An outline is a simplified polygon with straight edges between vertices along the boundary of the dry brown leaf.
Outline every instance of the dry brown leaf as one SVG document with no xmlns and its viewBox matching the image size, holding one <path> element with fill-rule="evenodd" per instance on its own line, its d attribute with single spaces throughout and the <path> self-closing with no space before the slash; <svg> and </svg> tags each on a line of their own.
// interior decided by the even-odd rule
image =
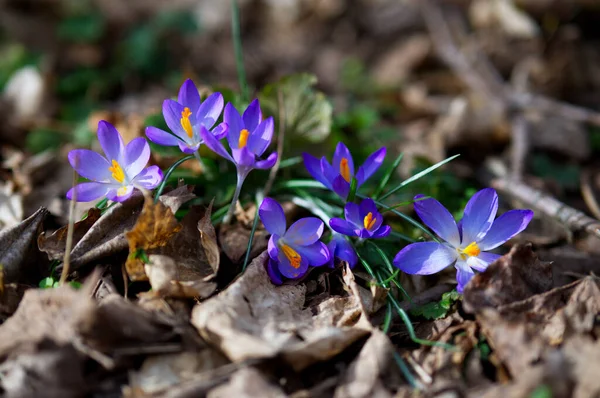
<svg viewBox="0 0 600 398">
<path fill-rule="evenodd" d="M 241 222 L 229 225 L 222 225 L 219 230 L 219 241 L 225 255 L 235 264 L 239 264 L 246 252 L 251 231 L 251 227 L 244 226 Z M 257 228 L 253 239 L 250 258 L 253 258 L 266 249 L 268 240 L 268 232 L 261 228 Z"/>
<path fill-rule="evenodd" d="M 142 211 L 135 224 L 132 230 L 124 234 L 129 244 L 129 254 L 125 267 L 128 275 L 131 281 L 139 281 L 148 280 L 142 260 L 135 256 L 139 249 L 146 251 L 165 246 L 172 236 L 181 230 L 181 226 L 176 219 L 172 211 L 166 206 L 160 202 L 154 203 L 152 198 L 146 197 Z"/>
<path fill-rule="evenodd" d="M 200 237 L 202 246 L 206 255 L 207 260 L 215 275 L 218 273 L 220 261 L 220 250 L 217 241 L 215 230 L 211 220 L 212 208 L 214 202 L 214 198 L 210 203 L 203 217 L 198 223 L 198 229 L 200 233 Z"/>
<path fill-rule="evenodd" d="M 9 283 L 23 281 L 30 281 L 35 284 L 41 279 L 41 275 L 45 270 L 46 261 L 42 261 L 42 257 L 37 247 L 36 239 L 41 230 L 43 222 L 48 212 L 45 208 L 40 208 L 38 211 L 17 225 L 11 228 L 0 231 L 0 263 L 2 267 L 4 283 Z"/>
<path fill-rule="evenodd" d="M 243 398 L 251 398 L 255 397 L 268 398 L 285 398 L 287 396 L 281 388 L 269 382 L 265 376 L 261 372 L 254 368 L 244 368 L 233 374 L 228 382 L 209 391 L 206 398 L 228 398 L 232 397 Z"/>
<path fill-rule="evenodd" d="M 286 285 L 277 287 L 271 283 L 264 267 L 267 256 L 266 252 L 252 261 L 243 275 L 225 290 L 215 297 L 195 306 L 192 312 L 192 323 L 206 340 L 218 347 L 235 363 L 254 358 L 269 358 L 279 355 L 296 370 L 299 371 L 316 362 L 326 360 L 341 352 L 358 339 L 369 334 L 369 330 L 357 327 L 336 327 L 337 321 L 344 318 L 342 313 L 332 314 L 325 310 L 334 307 L 325 302 L 314 308 L 304 308 L 306 287 L 300 284 L 295 286 Z M 340 298 L 330 298 L 334 301 Z"/>
<path fill-rule="evenodd" d="M 40 234 L 37 241 L 40 251 L 47 253 L 50 260 L 62 260 L 65 253 L 66 240 L 68 231 L 68 226 L 64 226 L 47 237 L 44 231 Z M 101 216 L 101 210 L 97 208 L 92 208 L 87 211 L 87 216 L 84 220 L 74 223 L 73 232 L 73 245 L 77 244 Z"/>
<path fill-rule="evenodd" d="M 172 258 L 164 255 L 152 255 L 149 257 L 150 263 L 145 265 L 145 274 L 147 275 L 153 290 L 144 296 L 149 297 L 155 297 L 196 298 L 202 299 L 210 296 L 216 289 L 216 283 L 203 280 L 207 275 L 185 267 L 178 266 Z"/>
</svg>

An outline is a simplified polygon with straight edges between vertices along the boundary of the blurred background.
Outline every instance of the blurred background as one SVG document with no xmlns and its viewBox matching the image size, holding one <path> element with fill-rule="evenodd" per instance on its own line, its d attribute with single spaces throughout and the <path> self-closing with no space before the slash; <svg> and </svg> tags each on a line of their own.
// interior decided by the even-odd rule
<svg viewBox="0 0 600 398">
<path fill-rule="evenodd" d="M 286 94 L 286 159 L 311 149 L 316 155 L 330 154 L 338 140 L 345 140 L 359 161 L 384 144 L 389 148 L 388 162 L 403 151 L 400 175 L 406 177 L 453 154 L 462 154 L 443 172 L 434 173 L 413 189 L 437 196 L 450 207 L 458 210 L 475 189 L 489 181 L 485 164 L 491 158 L 499 158 L 513 177 L 546 191 L 578 209 L 594 214 L 594 191 L 599 188 L 600 117 L 594 112 L 600 108 L 600 2 L 593 0 L 239 0 L 244 66 L 252 97 L 259 96 L 267 114 L 277 115 L 276 89 Z M 13 225 L 43 204 L 63 222 L 67 211 L 64 194 L 74 180 L 65 158 L 68 149 L 95 146 L 97 121 L 103 119 L 113 122 L 128 140 L 143 134 L 145 125 L 162 123 L 161 106 L 163 99 L 174 96 L 185 78 L 192 78 L 204 94 L 222 90 L 227 100 L 241 104 L 231 30 L 231 2 L 219 0 L 0 0 L 0 115 L 2 226 Z M 168 168 L 177 153 L 153 153 L 153 162 Z M 580 192 L 584 184 L 592 196 L 588 201 Z"/>
</svg>

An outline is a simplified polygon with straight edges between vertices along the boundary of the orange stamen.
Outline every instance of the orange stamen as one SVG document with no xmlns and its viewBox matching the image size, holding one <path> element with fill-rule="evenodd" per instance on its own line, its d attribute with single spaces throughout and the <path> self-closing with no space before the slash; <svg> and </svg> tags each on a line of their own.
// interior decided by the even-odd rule
<svg viewBox="0 0 600 398">
<path fill-rule="evenodd" d="M 247 144 L 247 142 L 249 135 L 249 131 L 246 129 L 244 129 L 240 131 L 240 134 L 238 142 L 238 148 L 240 149 L 244 148 Z"/>
<path fill-rule="evenodd" d="M 347 158 L 343 158 L 340 162 L 340 172 L 343 178 L 348 182 L 351 180 L 350 171 L 348 164 L 348 160 Z"/>
<path fill-rule="evenodd" d="M 182 127 L 188 136 L 191 138 L 193 137 L 193 129 L 189 118 L 192 114 L 189 108 L 185 107 L 183 111 L 181 113 L 182 118 L 181 116 L 180 122 Z"/>
<path fill-rule="evenodd" d="M 369 212 L 364 218 L 363 223 L 364 227 L 368 230 L 371 230 L 373 227 L 376 221 L 376 220 L 375 216 L 374 218 L 372 212 Z"/>
<path fill-rule="evenodd" d="M 481 251 L 476 242 L 471 242 L 468 246 L 461 250 L 459 248 L 459 253 L 461 257 L 462 260 L 464 260 L 468 258 L 468 257 L 477 256 L 481 253 Z"/>
<path fill-rule="evenodd" d="M 125 175 L 123 170 L 119 163 L 115 160 L 113 158 L 112 162 L 112 166 L 108 168 L 110 169 L 108 170 L 112 173 L 112 177 L 118 182 L 121 183 L 125 180 Z"/>
<path fill-rule="evenodd" d="M 289 261 L 292 266 L 293 267 L 297 269 L 300 267 L 301 261 L 301 257 L 294 249 L 287 245 L 283 244 L 281 247 L 281 249 Z"/>
</svg>

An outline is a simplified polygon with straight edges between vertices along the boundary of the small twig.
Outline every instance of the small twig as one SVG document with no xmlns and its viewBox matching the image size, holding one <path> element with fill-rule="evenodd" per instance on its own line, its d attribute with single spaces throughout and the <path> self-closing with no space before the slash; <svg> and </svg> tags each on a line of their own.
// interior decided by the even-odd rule
<svg viewBox="0 0 600 398">
<path fill-rule="evenodd" d="M 492 159 L 487 162 L 487 169 L 492 175 L 491 182 L 486 178 L 486 184 L 519 201 L 529 208 L 536 210 L 538 214 L 542 214 L 559 222 L 572 231 L 583 231 L 600 239 L 600 222 L 573 208 L 561 202 L 543 191 L 533 188 L 520 181 L 513 181 L 507 177 L 508 173 L 504 164 L 500 161 Z"/>
<path fill-rule="evenodd" d="M 581 188 L 581 193 L 583 198 L 591 213 L 598 219 L 600 219 L 600 207 L 596 199 L 591 186 L 590 179 L 590 173 L 588 169 L 584 169 L 581 174 L 580 184 Z"/>
<path fill-rule="evenodd" d="M 283 154 L 284 146 L 285 120 L 285 112 L 283 100 L 283 96 L 282 92 L 278 88 L 277 95 L 278 100 L 279 120 L 279 125 L 277 141 L 277 160 L 275 164 L 272 168 L 270 172 L 268 180 L 263 191 L 263 196 L 266 197 L 271 189 L 277 174 Z"/>
<path fill-rule="evenodd" d="M 63 266 L 60 280 L 59 281 L 59 285 L 63 285 L 66 281 L 69 273 L 70 263 L 70 257 L 73 244 L 74 227 L 75 219 L 75 208 L 77 197 L 77 191 L 73 189 L 73 193 L 69 207 L 69 218 L 68 223 L 67 236 L 65 246 L 65 251 L 63 259 Z M 77 182 L 77 173 L 74 168 L 73 173 L 73 188 Z"/>
</svg>

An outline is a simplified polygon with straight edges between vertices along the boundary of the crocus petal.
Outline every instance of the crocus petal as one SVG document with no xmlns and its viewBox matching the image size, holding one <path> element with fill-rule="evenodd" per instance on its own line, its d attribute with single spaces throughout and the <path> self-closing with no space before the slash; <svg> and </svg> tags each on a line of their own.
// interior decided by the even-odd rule
<svg viewBox="0 0 600 398">
<path fill-rule="evenodd" d="M 77 202 L 87 202 L 95 200 L 106 195 L 107 192 L 111 189 L 112 185 L 103 183 L 93 182 L 87 182 L 76 185 L 68 191 L 66 195 L 67 199 L 73 200 L 74 195 Z"/>
<path fill-rule="evenodd" d="M 291 245 L 298 246 L 296 245 L 305 246 L 312 244 L 321 238 L 324 228 L 323 220 L 313 217 L 306 217 L 297 221 L 291 225 L 283 237 L 283 239 Z"/>
<path fill-rule="evenodd" d="M 279 252 L 277 244 L 280 238 L 277 234 L 272 234 L 268 242 L 268 245 L 267 250 L 270 258 L 274 260 L 278 260 L 278 252 Z"/>
<path fill-rule="evenodd" d="M 337 243 L 335 239 L 332 239 L 327 245 L 329 251 L 331 255 L 330 256 L 328 263 L 328 267 L 333 269 L 334 267 L 335 269 L 335 263 L 334 259 L 337 257 L 333 254 L 337 251 L 336 250 Z"/>
<path fill-rule="evenodd" d="M 444 245 L 436 242 L 420 242 L 411 244 L 401 250 L 395 257 L 392 264 L 407 274 L 427 275 L 436 273 L 449 266 L 456 260 L 456 252 Z"/>
<path fill-rule="evenodd" d="M 386 149 L 387 148 L 383 147 L 371 154 L 359 168 L 356 176 L 358 185 L 361 185 L 375 173 L 382 164 L 385 158 L 386 154 Z"/>
<path fill-rule="evenodd" d="M 355 231 L 355 227 L 351 224 L 344 220 L 340 218 L 330 218 L 329 223 L 330 227 L 335 231 L 344 235 L 351 236 L 357 236 L 357 233 Z"/>
<path fill-rule="evenodd" d="M 197 88 L 191 79 L 187 79 L 182 85 L 179 91 L 178 98 L 178 102 L 184 106 L 190 108 L 191 112 L 196 113 L 200 106 L 200 97 L 199 92 Z"/>
<path fill-rule="evenodd" d="M 419 201 L 414 202 L 414 208 L 420 219 L 440 237 L 455 247 L 460 246 L 460 236 L 454 219 L 450 213 L 441 203 L 436 200 L 431 198 L 422 200 L 417 200 L 424 196 L 425 195 L 417 195 L 414 199 Z"/>
<path fill-rule="evenodd" d="M 240 166 L 249 167 L 253 166 L 256 161 L 255 155 L 249 151 L 247 147 L 244 147 L 240 149 L 232 148 L 232 156 L 236 164 Z"/>
<path fill-rule="evenodd" d="M 269 259 L 266 266 L 266 270 L 268 275 L 270 279 L 273 284 L 278 286 L 283 284 L 283 276 L 279 270 L 278 268 L 278 264 L 277 260 L 274 260 L 270 258 Z"/>
<path fill-rule="evenodd" d="M 494 262 L 499 258 L 503 256 L 498 254 L 487 252 L 480 252 L 480 254 L 476 257 L 489 264 L 490 264 Z M 479 269 L 475 268 L 476 270 L 480 271 Z"/>
<path fill-rule="evenodd" d="M 344 210 L 344 216 L 347 221 L 357 227 L 363 227 L 363 221 L 360 214 L 360 205 L 350 202 L 345 205 Z"/>
<path fill-rule="evenodd" d="M 369 213 L 371 213 L 373 217 L 374 216 L 378 214 L 379 214 L 377 207 L 375 203 L 372 199 L 368 198 L 366 198 L 360 203 L 359 210 L 360 217 L 364 217 Z"/>
<path fill-rule="evenodd" d="M 201 126 L 200 131 L 200 135 L 206 146 L 219 155 L 232 162 L 234 161 L 230 154 L 226 150 L 222 144 L 205 128 Z"/>
<path fill-rule="evenodd" d="M 133 192 L 134 188 L 132 185 L 130 185 L 125 187 L 125 190 L 120 189 L 123 187 L 119 186 L 115 187 L 109 190 L 106 195 L 108 199 L 117 202 L 123 202 L 130 198 Z"/>
<path fill-rule="evenodd" d="M 338 176 L 334 178 L 332 185 L 332 190 L 339 196 L 345 200 L 347 198 L 350 191 L 350 184 L 340 175 L 338 175 Z"/>
<path fill-rule="evenodd" d="M 264 160 L 258 161 L 254 164 L 254 168 L 261 169 L 269 169 L 274 166 L 274 165 L 277 161 L 278 155 L 277 153 L 272 153 Z"/>
<path fill-rule="evenodd" d="M 173 100 L 168 99 L 163 102 L 163 116 L 167 125 L 174 135 L 175 135 L 183 141 L 190 143 L 190 138 L 187 134 L 183 128 L 181 123 L 182 113 L 184 109 L 182 105 L 177 102 Z M 192 114 L 191 119 L 194 115 Z"/>
<path fill-rule="evenodd" d="M 107 182 L 111 180 L 111 173 L 108 168 L 112 166 L 106 159 L 99 154 L 93 151 L 85 149 L 77 149 L 69 152 L 68 157 L 69 162 L 74 169 L 82 176 L 93 181 L 103 182 Z"/>
<path fill-rule="evenodd" d="M 388 225 L 378 228 L 372 235 L 371 238 L 383 238 L 388 236 L 391 232 L 391 227 Z"/>
<path fill-rule="evenodd" d="M 321 266 L 325 264 L 329 261 L 330 257 L 330 253 L 327 247 L 323 242 L 317 241 L 310 245 L 294 246 L 293 247 L 301 257 L 307 260 L 309 265 L 315 267 Z"/>
<path fill-rule="evenodd" d="M 166 146 L 176 146 L 182 142 L 180 138 L 170 133 L 152 126 L 147 127 L 145 132 L 147 137 L 153 142 L 159 145 Z"/>
<path fill-rule="evenodd" d="M 129 178 L 133 178 L 141 172 L 147 164 L 150 158 L 150 148 L 145 138 L 141 137 L 138 137 L 129 142 L 125 148 L 125 165 L 123 165 L 126 173 Z"/>
<path fill-rule="evenodd" d="M 272 198 L 267 197 L 262 200 L 259 210 L 259 216 L 264 226 L 270 234 L 282 236 L 286 233 L 286 221 L 284 212 L 280 204 Z"/>
<path fill-rule="evenodd" d="M 335 255 L 330 249 L 330 255 L 333 260 L 334 255 L 344 261 L 348 262 L 351 269 L 356 265 L 358 261 L 358 257 L 354 249 L 348 240 L 341 236 L 337 235 L 331 240 L 336 242 Z"/>
<path fill-rule="evenodd" d="M 229 129 L 227 123 L 223 122 L 216 126 L 211 132 L 216 139 L 219 140 L 224 139 L 227 134 Z"/>
<path fill-rule="evenodd" d="M 512 210 L 503 214 L 493 222 L 492 226 L 483 239 L 479 242 L 478 246 L 482 251 L 494 249 L 507 241 L 511 238 L 525 229 L 533 217 L 533 211 L 529 210 Z"/>
<path fill-rule="evenodd" d="M 200 143 L 190 144 L 181 141 L 177 143 L 181 151 L 186 154 L 191 154 L 196 153 L 201 144 Z"/>
<path fill-rule="evenodd" d="M 332 189 L 331 182 L 327 179 L 323 173 L 321 166 L 321 161 L 315 157 L 307 153 L 303 153 L 302 155 L 304 162 L 305 168 L 314 179 L 322 183 L 326 188 Z"/>
<path fill-rule="evenodd" d="M 491 188 L 487 188 L 479 191 L 469 200 L 465 208 L 462 220 L 462 243 L 478 242 L 482 239 L 491 227 L 497 212 L 498 206 L 498 197 L 495 190 Z"/>
<path fill-rule="evenodd" d="M 479 254 L 481 255 L 469 257 L 466 261 L 466 264 L 471 268 L 479 272 L 482 272 L 486 270 L 490 263 L 490 262 L 484 260 L 485 256 L 481 256 L 482 253 Z M 488 254 L 493 254 L 491 253 L 485 253 Z"/>
<path fill-rule="evenodd" d="M 229 125 L 229 131 L 227 137 L 229 144 L 232 149 L 238 148 L 239 144 L 239 138 L 241 130 L 245 128 L 242 118 L 236 108 L 229 102 L 225 107 L 223 121 Z"/>
<path fill-rule="evenodd" d="M 159 185 L 163 178 L 163 174 L 161 170 L 158 166 L 154 165 L 155 166 L 150 166 L 144 169 L 132 180 L 132 184 L 136 184 L 146 189 L 151 190 L 155 188 Z"/>
<path fill-rule="evenodd" d="M 196 118 L 198 122 L 199 122 L 208 129 L 212 128 L 220 116 L 223 109 L 224 102 L 223 97 L 221 93 L 216 92 L 208 96 L 204 102 L 200 106 Z"/>
<path fill-rule="evenodd" d="M 457 270 L 456 278 L 458 283 L 457 290 L 461 294 L 464 290 L 464 288 L 472 278 L 474 274 L 473 270 L 463 261 L 458 261 L 455 266 Z"/>
<path fill-rule="evenodd" d="M 354 168 L 353 159 L 351 154 L 348 148 L 341 142 L 339 142 L 336 147 L 333 157 L 333 163 L 332 165 L 338 174 L 342 174 L 340 167 L 340 165 L 343 159 L 346 159 L 350 174 L 351 179 L 354 175 Z"/>
<path fill-rule="evenodd" d="M 254 131 L 258 126 L 261 121 L 262 116 L 258 99 L 254 99 L 249 105 L 244 112 L 243 117 L 243 121 L 246 129 L 250 131 Z"/>
<path fill-rule="evenodd" d="M 308 269 L 309 263 L 307 257 L 301 255 L 301 260 L 299 265 L 297 268 L 292 265 L 289 260 L 285 255 L 283 250 L 279 250 L 278 261 L 278 268 L 282 275 L 288 278 L 292 279 L 296 279 L 304 275 Z"/>
<path fill-rule="evenodd" d="M 258 127 L 254 130 L 252 132 L 248 138 L 247 145 L 248 149 L 252 152 L 258 156 L 262 155 L 270 144 L 272 139 L 274 127 L 274 122 L 272 117 L 270 117 L 258 125 Z"/>
<path fill-rule="evenodd" d="M 124 151 L 125 147 L 121 136 L 114 126 L 103 120 L 98 123 L 98 139 L 103 150 L 109 162 L 113 160 L 123 163 L 124 159 Z"/>
</svg>

